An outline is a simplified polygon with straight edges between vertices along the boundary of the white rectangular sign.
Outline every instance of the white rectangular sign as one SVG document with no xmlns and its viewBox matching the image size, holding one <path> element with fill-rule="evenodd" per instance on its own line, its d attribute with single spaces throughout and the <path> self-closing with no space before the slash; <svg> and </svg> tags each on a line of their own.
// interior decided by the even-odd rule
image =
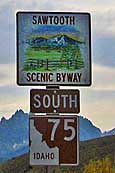
<svg viewBox="0 0 115 173">
<path fill-rule="evenodd" d="M 88 13 L 54 12 L 18 12 L 17 15 L 17 83 L 20 85 L 64 85 L 87 86 L 91 86 L 91 33 L 90 14 Z"/>
</svg>

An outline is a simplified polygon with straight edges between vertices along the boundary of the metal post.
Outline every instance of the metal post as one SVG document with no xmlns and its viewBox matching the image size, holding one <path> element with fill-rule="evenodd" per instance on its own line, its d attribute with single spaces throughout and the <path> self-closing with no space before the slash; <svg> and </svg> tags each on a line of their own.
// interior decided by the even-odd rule
<svg viewBox="0 0 115 173">
<path fill-rule="evenodd" d="M 46 166 L 46 173 L 48 173 L 48 166 Z"/>
<path fill-rule="evenodd" d="M 58 85 L 46 85 L 46 89 L 57 89 L 57 90 L 61 87 Z M 50 172 L 48 170 L 48 166 L 46 166 L 46 173 Z M 47 113 L 46 115 L 54 115 L 54 113 L 50 113 L 50 114 Z M 59 114 L 60 113 L 56 114 L 59 115 Z"/>
<path fill-rule="evenodd" d="M 59 89 L 60 86 L 58 85 L 48 85 L 47 84 L 46 89 Z"/>
</svg>

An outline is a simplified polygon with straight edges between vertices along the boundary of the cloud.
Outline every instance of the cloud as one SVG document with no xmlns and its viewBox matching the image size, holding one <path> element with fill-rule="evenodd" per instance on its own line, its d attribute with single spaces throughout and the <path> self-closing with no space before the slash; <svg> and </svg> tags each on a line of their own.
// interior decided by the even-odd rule
<svg viewBox="0 0 115 173">
<path fill-rule="evenodd" d="M 28 92 L 26 88 L 22 87 L 18 87 L 16 83 L 16 73 L 15 68 L 16 70 L 16 65 L 14 64 L 0 64 L 0 104 L 1 108 L 0 117 L 5 116 L 7 118 L 11 116 L 18 108 L 23 109 L 27 111 L 28 109 L 28 99 L 29 99 L 27 95 L 28 95 Z"/>
<path fill-rule="evenodd" d="M 92 45 L 94 45 L 93 49 L 92 53 L 93 51 L 93 60 L 95 63 L 104 65 L 109 67 L 113 67 L 114 69 L 115 65 L 115 45 L 114 47 L 115 43 L 115 35 L 109 35 L 105 34 L 107 35 L 102 36 L 104 35 L 98 35 L 97 38 L 95 34 L 94 38 L 95 37 L 93 42 L 94 44 Z"/>
<path fill-rule="evenodd" d="M 115 69 L 95 64 L 93 66 L 93 84 L 91 87 L 87 88 L 82 88 L 80 89 L 81 97 L 81 109 L 80 114 L 82 114 L 90 119 L 96 126 L 100 127 L 103 131 L 108 130 L 114 128 L 115 124 L 115 118 L 114 120 L 115 112 L 114 108 L 115 98 L 115 82 L 114 78 L 115 74 Z"/>
<path fill-rule="evenodd" d="M 115 55 L 114 57 L 115 51 L 115 47 L 114 49 L 115 41 L 115 8 L 109 8 L 109 6 L 108 4 L 108 8 L 100 11 L 95 11 L 92 15 L 92 54 L 94 63 L 100 64 L 109 67 L 115 67 Z"/>
<path fill-rule="evenodd" d="M 4 6 L 5 4 L 9 3 L 10 0 L 1 0 L 0 3 L 0 7 Z"/>
<path fill-rule="evenodd" d="M 11 0 L 12 5 L 13 3 L 15 7 L 15 10 L 25 10 L 29 11 L 27 10 L 36 11 L 51 10 L 56 9 L 56 6 L 58 2 L 57 2 L 53 0 L 45 0 L 41 1 L 35 0 L 34 1 L 28 0 L 28 2 L 26 1 L 21 0 L 19 1 L 14 1 L 16 2 L 12 1 Z"/>
<path fill-rule="evenodd" d="M 6 64 L 6 63 L 8 64 L 14 62 L 15 54 L 15 20 L 12 7 L 10 3 L 9 4 L 9 0 L 7 4 L 6 2 L 1 8 L 0 6 L 0 25 L 1 23 L 0 31 L 1 33 L 0 46 L 1 44 L 0 49 L 0 64 Z"/>
<path fill-rule="evenodd" d="M 93 89 L 98 90 L 102 90 L 115 91 L 115 82 L 114 78 L 115 74 L 115 68 L 111 68 L 99 65 L 94 64 L 93 67 Z"/>
<path fill-rule="evenodd" d="M 111 7 L 112 8 L 107 7 L 109 8 L 99 11 L 98 10 L 94 12 L 94 15 L 92 15 L 92 20 L 94 32 L 96 32 L 96 34 L 100 33 L 101 31 L 102 35 L 106 35 L 107 33 L 107 35 L 111 33 L 112 36 L 114 34 L 115 36 L 115 8 Z"/>
<path fill-rule="evenodd" d="M 15 76 L 16 74 L 15 69 L 15 65 L 13 64 L 0 64 L 0 87 L 9 86 L 13 85 L 15 82 Z"/>
<path fill-rule="evenodd" d="M 23 109 L 29 112 L 28 105 L 29 107 L 29 92 L 27 88 L 23 87 L 7 86 L 2 86 L 4 87 L 0 87 L 0 101 L 1 109 L 0 116 L 4 116 L 5 114 L 6 118 L 11 116 L 17 109 Z"/>
<path fill-rule="evenodd" d="M 96 90 L 92 90 L 89 88 L 90 89 L 86 89 L 82 90 L 81 95 L 81 109 L 80 114 L 81 114 L 89 118 L 93 123 L 104 131 L 107 130 L 109 130 L 115 127 L 115 117 L 114 119 L 115 113 L 114 109 L 115 97 L 115 92 L 111 91 L 106 91 L 100 90 L 102 91 Z"/>
</svg>

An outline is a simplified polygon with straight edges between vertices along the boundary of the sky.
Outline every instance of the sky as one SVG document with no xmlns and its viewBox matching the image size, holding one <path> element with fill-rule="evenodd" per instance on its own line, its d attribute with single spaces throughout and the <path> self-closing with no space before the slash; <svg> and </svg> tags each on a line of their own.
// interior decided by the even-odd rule
<svg viewBox="0 0 115 173">
<path fill-rule="evenodd" d="M 81 96 L 80 105 L 81 109 L 80 114 L 85 117 L 92 121 L 95 126 L 99 127 L 102 131 L 106 131 L 111 129 L 115 127 L 115 112 L 114 108 L 115 104 L 115 1 L 111 0 L 81 0 L 41 0 L 43 1 L 35 0 L 31 1 L 31 0 L 26 1 L 20 0 L 0 0 L 0 34 L 1 32 L 0 41 L 0 118 L 4 117 L 8 119 L 15 113 L 17 109 L 22 109 L 26 112 L 29 112 L 29 97 L 30 89 L 35 87 L 24 87 L 16 85 L 16 59 L 17 61 L 16 52 L 16 20 L 15 15 L 17 11 L 25 10 L 28 11 L 46 11 L 79 12 L 88 12 L 91 14 L 92 32 L 91 30 L 92 58 L 92 87 L 77 87 L 80 91 Z"/>
</svg>

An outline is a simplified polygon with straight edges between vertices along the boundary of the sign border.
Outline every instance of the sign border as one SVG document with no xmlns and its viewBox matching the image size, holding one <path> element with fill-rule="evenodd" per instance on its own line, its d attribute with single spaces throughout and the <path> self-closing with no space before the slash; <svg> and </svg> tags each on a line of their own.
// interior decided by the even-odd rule
<svg viewBox="0 0 115 173">
<path fill-rule="evenodd" d="M 80 112 L 80 102 L 81 98 L 80 94 L 80 90 L 76 89 L 55 89 L 51 88 L 53 89 L 31 89 L 30 92 L 30 112 L 35 114 L 40 113 L 38 114 L 44 113 L 53 114 L 57 113 L 56 114 L 62 113 L 60 114 L 73 114 L 73 115 L 81 113 Z M 77 110 L 79 111 L 71 112 L 72 111 L 65 112 L 59 111 L 61 112 L 55 112 L 51 111 L 53 112 L 49 112 L 43 111 L 45 112 L 41 111 L 43 112 L 38 111 L 40 112 L 32 112 L 32 103 L 31 105 L 32 101 L 32 94 L 35 90 L 36 94 L 38 91 L 38 94 L 40 90 L 40 92 L 43 91 L 46 95 L 48 90 L 48 92 L 52 91 L 56 91 L 59 92 L 57 91 L 61 92 L 66 91 L 68 94 L 69 90 L 71 92 L 75 91 L 73 92 L 77 92 L 77 98 L 78 96 L 77 101 Z M 37 109 L 36 107 L 35 109 Z M 54 109 L 55 111 L 55 108 Z"/>
<path fill-rule="evenodd" d="M 48 14 L 46 13 L 52 14 L 56 14 L 54 13 L 59 14 L 87 14 L 89 17 L 89 74 L 90 72 L 89 77 L 89 83 L 85 84 L 70 84 L 54 83 L 54 82 L 49 85 L 53 85 L 66 86 L 82 86 L 84 87 L 91 86 L 92 82 L 92 66 L 91 51 L 91 14 L 88 12 L 60 12 L 54 11 L 56 12 L 46 11 L 48 12 L 44 11 L 46 12 L 42 11 L 17 11 L 16 14 L 16 50 L 17 62 L 16 60 L 17 64 L 17 76 L 16 81 L 19 86 L 46 86 L 50 84 L 46 83 L 47 84 L 39 83 L 35 83 L 37 84 L 32 83 L 28 84 L 30 83 L 24 84 L 23 82 L 23 84 L 19 82 L 19 37 L 18 32 L 19 34 L 18 28 L 19 24 L 18 26 L 18 15 L 19 13 L 23 14 L 27 13 L 32 14 L 30 13 L 37 14 L 35 13 L 44 14 Z"/>
<path fill-rule="evenodd" d="M 78 166 L 79 164 L 79 116 L 77 115 L 68 115 L 70 116 L 66 115 L 54 115 L 56 114 L 50 115 L 37 115 L 39 116 L 32 114 L 29 116 L 29 165 L 32 166 Z M 40 164 L 41 165 L 37 164 L 36 165 L 30 164 L 30 119 L 34 117 L 34 118 L 39 117 L 43 117 L 50 118 L 48 117 L 52 118 L 55 117 L 53 118 L 58 117 L 64 117 L 62 118 L 67 117 L 73 118 L 71 117 L 73 117 L 77 119 L 77 140 L 76 138 L 77 142 L 77 163 L 75 164 L 64 164 L 52 165 L 42 164 L 44 165 Z"/>
</svg>

